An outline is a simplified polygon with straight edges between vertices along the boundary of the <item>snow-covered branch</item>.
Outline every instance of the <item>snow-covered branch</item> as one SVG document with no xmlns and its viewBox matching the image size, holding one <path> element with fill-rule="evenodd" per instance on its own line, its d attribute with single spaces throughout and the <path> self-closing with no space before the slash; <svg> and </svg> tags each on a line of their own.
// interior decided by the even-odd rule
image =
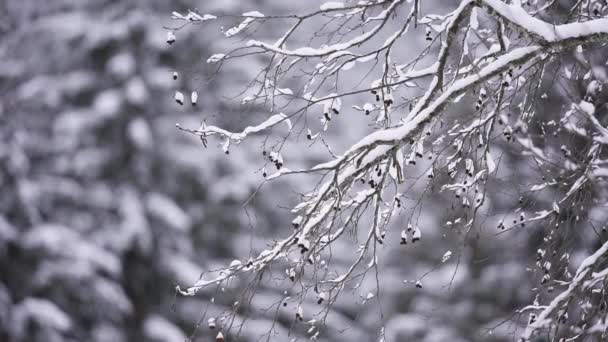
<svg viewBox="0 0 608 342">
<path fill-rule="evenodd" d="M 557 320 L 554 316 L 570 302 L 573 301 L 573 296 L 576 291 L 590 291 L 591 285 L 604 281 L 608 275 L 604 272 L 594 273 L 593 270 L 597 269 L 598 265 L 608 259 L 608 242 L 605 242 L 600 248 L 591 255 L 584 259 L 574 275 L 572 280 L 566 289 L 558 295 L 547 305 L 538 314 L 533 322 L 528 325 L 521 337 L 523 341 L 528 341 L 540 330 L 547 328 Z"/>
<path fill-rule="evenodd" d="M 243 94 L 242 104 L 262 104 L 270 108 L 269 118 L 235 133 L 205 122 L 197 129 L 180 128 L 203 139 L 221 137 L 225 151 L 230 143 L 240 144 L 285 122 L 290 130 L 263 155 L 263 175 L 268 181 L 290 174 L 314 174 L 323 178 L 292 210 L 294 231 L 245 263 L 238 262 L 181 292 L 193 296 L 199 289 L 231 281 L 235 277 L 262 273 L 275 263 L 286 264 L 288 277 L 292 282 L 309 268 L 314 275 L 315 293 L 333 290 L 336 297 L 348 281 L 377 269 L 377 249 L 384 245 L 386 234 L 395 225 L 405 226 L 404 219 L 395 222 L 394 217 L 405 214 L 408 228 L 403 230 L 400 243 L 420 241 L 421 229 L 412 223 L 420 201 L 405 209 L 402 200 L 419 187 L 434 189 L 438 181 L 440 192 L 453 194 L 459 206 L 457 217 L 449 221 L 449 226 L 460 225 L 467 236 L 476 226 L 478 215 L 491 216 L 493 194 L 487 192 L 490 183 L 503 173 L 498 155 L 517 147 L 521 157 L 527 157 L 543 181 L 523 191 L 531 196 L 554 189 L 557 194 L 550 202 L 542 201 L 527 218 L 522 195 L 512 224 L 497 223 L 503 231 L 551 223 L 556 229 L 572 216 L 569 206 L 582 208 L 588 190 L 608 175 L 601 162 L 608 139 L 605 116 L 607 98 L 602 100 L 599 82 L 592 93 L 572 101 L 568 112 L 549 119 L 542 105 L 552 85 L 543 84 L 576 49 L 577 58 L 584 60 L 583 52 L 608 44 L 608 19 L 601 15 L 569 17 L 556 24 L 540 14 L 551 9 L 554 2 L 462 0 L 456 8 L 443 15 L 420 13 L 419 1 L 394 1 L 328 2 L 306 15 L 268 16 L 255 11 L 242 14 L 240 23 L 224 33 L 229 38 L 246 34 L 254 25 L 287 24 L 279 36 L 253 39 L 231 51 L 214 55 L 207 62 L 221 64 L 250 56 L 265 56 L 267 62 Z M 554 299 L 527 328 L 523 338 L 530 338 L 536 330 L 549 326 L 556 311 L 583 286 L 591 271 L 591 264 L 604 256 L 606 244 L 584 262 L 567 289 Z M 305 143 L 326 146 L 329 157 L 324 162 L 295 170 L 284 164 L 282 148 L 292 138 L 306 137 Z M 375 116 L 365 132 L 339 154 L 328 143 L 337 126 L 356 119 L 356 113 Z M 345 271 L 328 272 L 332 244 L 345 240 L 347 230 L 360 239 Z M 589 144 L 577 143 L 581 153 L 547 139 L 550 131 L 554 137 L 575 135 Z M 427 45 L 415 53 L 406 50 L 414 39 L 411 26 L 422 27 Z M 220 15 L 174 14 L 175 20 L 197 22 L 223 19 Z M 327 21 L 311 40 L 305 32 L 315 20 Z M 587 70 L 579 80 L 601 74 L 586 63 Z M 344 77 L 361 76 L 359 83 L 343 82 Z M 276 173 L 267 174 L 266 164 L 275 164 Z M 584 12 L 580 1 L 570 11 Z M 363 229 L 362 217 L 372 222 Z M 604 277 L 605 271 L 599 270 L 596 277 Z M 416 173 L 424 167 L 423 177 Z M 549 278 L 549 266 L 543 281 Z"/>
</svg>

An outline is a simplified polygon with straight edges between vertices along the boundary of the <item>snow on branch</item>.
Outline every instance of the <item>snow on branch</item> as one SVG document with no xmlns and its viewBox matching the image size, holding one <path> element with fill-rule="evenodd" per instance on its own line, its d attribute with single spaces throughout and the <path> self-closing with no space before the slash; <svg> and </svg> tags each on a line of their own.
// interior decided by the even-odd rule
<svg viewBox="0 0 608 342">
<path fill-rule="evenodd" d="M 341 51 L 347 50 L 353 47 L 364 43 L 374 36 L 383 28 L 389 17 L 404 0 L 396 0 L 390 3 L 388 8 L 373 18 L 368 18 L 366 22 L 377 21 L 381 21 L 381 23 L 361 35 L 354 38 L 347 42 L 338 43 L 320 48 L 303 47 L 292 50 L 288 50 L 280 47 L 283 43 L 281 39 L 277 44 L 269 44 L 256 40 L 251 40 L 247 42 L 247 47 L 257 47 L 269 51 L 288 56 L 309 57 L 322 57 Z M 328 8 L 324 10 L 334 9 L 332 8 Z"/>
<path fill-rule="evenodd" d="M 201 137 L 217 135 L 223 136 L 233 141 L 238 144 L 245 139 L 248 135 L 267 130 L 281 123 L 285 122 L 290 131 L 292 128 L 292 122 L 285 114 L 281 113 L 273 115 L 263 122 L 255 126 L 248 126 L 242 131 L 237 133 L 228 131 L 216 126 L 207 126 L 203 122 L 198 130 L 189 130 L 178 125 L 178 128 Z"/>
<path fill-rule="evenodd" d="M 559 227 L 569 206 L 582 208 L 585 192 L 607 174 L 601 150 L 608 140 L 608 131 L 598 112 L 604 110 L 598 90 L 581 100 L 573 101 L 571 109 L 557 119 L 546 119 L 541 103 L 546 97 L 544 80 L 575 46 L 577 50 L 608 43 L 608 19 L 599 15 L 568 17 L 570 22 L 555 24 L 545 20 L 527 1 L 463 0 L 448 14 L 421 16 L 419 1 L 388 1 L 327 2 L 311 13 L 275 16 L 252 12 L 238 16 L 241 22 L 224 33 L 227 38 L 250 32 L 253 21 L 258 25 L 286 23 L 285 29 L 276 36 L 253 39 L 235 49 L 212 55 L 207 61 L 222 64 L 252 56 L 265 56 L 265 64 L 243 93 L 242 104 L 264 104 L 270 111 L 267 119 L 235 133 L 205 122 L 197 129 L 179 128 L 204 139 L 220 137 L 226 152 L 229 145 L 252 139 L 284 122 L 289 130 L 268 152 L 263 149 L 263 164 L 274 163 L 277 171 L 270 175 L 262 165 L 264 179 L 269 181 L 288 174 L 314 174 L 321 179 L 311 191 L 301 194 L 301 201 L 292 210 L 294 231 L 274 241 L 272 245 L 246 262 L 233 262 L 231 266 L 206 276 L 186 289 L 177 288 L 183 295 L 193 295 L 202 288 L 224 284 L 237 277 L 260 276 L 275 263 L 285 268 L 286 280 L 315 288 L 315 293 L 332 293 L 323 300 L 334 301 L 349 281 L 378 269 L 377 249 L 386 243 L 387 232 L 394 226 L 405 226 L 398 242 L 404 245 L 420 241 L 423 229 L 412 223 L 421 201 L 406 209 L 405 201 L 418 186 L 433 189 L 436 181 L 441 182 L 440 191 L 453 194 L 459 206 L 458 217 L 449 220 L 449 226 L 459 225 L 467 235 L 476 226 L 479 213 L 490 216 L 492 194 L 487 192 L 488 182 L 502 171 L 497 151 L 504 155 L 514 141 L 522 157 L 528 157 L 542 175 L 542 182 L 526 190 L 527 195 L 559 189 L 555 199 L 526 214 L 522 199 L 509 228 L 501 219 L 497 227 L 505 231 L 552 222 Z M 525 340 L 550 323 L 550 318 L 576 291 L 583 289 L 596 261 L 602 259 L 608 247 L 606 243 L 581 265 L 568 288 L 547 305 L 525 331 Z M 284 166 L 281 150 L 295 136 L 294 142 L 327 147 L 328 160 L 296 171 Z M 369 128 L 342 152 L 334 152 L 329 143 L 337 125 L 347 125 L 359 113 L 371 118 Z M 359 237 L 345 269 L 329 271 L 332 245 L 350 235 Z M 557 137 L 574 132 L 579 139 L 591 139 L 580 154 L 564 145 L 556 147 L 546 137 L 551 131 Z M 412 26 L 423 26 L 425 46 L 412 56 L 396 51 L 412 44 Z M 186 15 L 172 14 L 175 20 L 200 21 L 218 18 L 190 13 Z M 360 77 L 360 83 L 343 82 L 344 75 Z M 321 28 L 313 40 L 307 40 L 308 30 Z M 598 270 L 593 277 L 605 279 L 606 270 Z M 328 22 L 323 26 L 312 26 L 312 19 Z M 543 12 L 552 5 L 538 3 Z M 264 146 L 274 137 L 265 134 Z M 331 25 L 350 28 L 343 32 Z M 577 4 L 571 10 L 584 10 Z M 423 178 L 415 172 L 424 169 Z M 315 274 L 314 282 L 305 276 Z"/>
<path fill-rule="evenodd" d="M 521 337 L 522 341 L 529 341 L 538 331 L 549 327 L 555 320 L 554 316 L 558 310 L 563 308 L 572 298 L 575 291 L 584 291 L 588 289 L 590 284 L 594 284 L 607 278 L 607 272 L 593 273 L 593 269 L 602 262 L 608 259 L 608 242 L 605 242 L 600 248 L 591 255 L 584 259 L 574 275 L 573 279 L 565 290 L 558 295 L 546 306 L 542 310 L 536 317 L 534 321 L 528 325 Z M 589 278 L 593 280 L 589 283 Z"/>
</svg>

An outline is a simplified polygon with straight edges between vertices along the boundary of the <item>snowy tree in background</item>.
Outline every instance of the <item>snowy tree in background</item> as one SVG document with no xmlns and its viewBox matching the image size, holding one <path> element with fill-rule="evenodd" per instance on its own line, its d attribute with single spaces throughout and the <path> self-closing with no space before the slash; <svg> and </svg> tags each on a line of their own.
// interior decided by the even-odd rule
<svg viewBox="0 0 608 342">
<path fill-rule="evenodd" d="M 177 290 L 188 297 L 207 287 L 223 292 L 237 277 L 251 280 L 245 298 L 255 300 L 256 287 L 278 279 L 287 284 L 284 296 L 268 309 L 293 311 L 293 326 L 304 325 L 311 341 L 321 337 L 325 319 L 331 307 L 344 294 L 358 288 L 366 277 L 378 279 L 380 250 L 392 244 L 407 249 L 413 244 L 425 244 L 425 228 L 418 220 L 429 198 L 438 194 L 448 199 L 441 215 L 446 229 L 459 231 L 465 242 L 491 226 L 498 235 L 519 229 L 541 236 L 542 244 L 530 266 L 538 270 L 537 300 L 518 311 L 517 319 L 527 318 L 519 333 L 521 340 L 603 340 L 608 338 L 608 256 L 607 211 L 608 142 L 607 83 L 608 4 L 602 0 L 557 1 L 553 0 L 462 0 L 447 13 L 433 14 L 423 0 L 371 0 L 323 3 L 312 12 L 268 15 L 255 11 L 242 14 L 235 26 L 222 30 L 225 37 L 237 41 L 238 47 L 208 57 L 207 63 L 216 64 L 221 78 L 221 66 L 254 58 L 267 63 L 244 88 L 238 99 L 243 105 L 264 106 L 269 116 L 258 123 L 239 117 L 246 127 L 231 132 L 207 117 L 199 127 L 177 127 L 199 137 L 204 146 L 220 146 L 227 155 L 240 144 L 260 143 L 259 171 L 264 183 L 285 177 L 313 177 L 319 185 L 300 195 L 301 202 L 293 208 L 293 226 L 261 252 L 204 275 L 197 283 Z M 167 30 L 167 43 L 180 50 L 180 30 L 189 25 L 211 25 L 215 20 L 233 24 L 234 16 L 192 12 L 171 14 L 175 25 Z M 221 334 L 238 336 L 239 328 L 232 318 L 243 303 L 235 300 L 231 309 L 215 317 L 202 317 Z M 349 121 L 366 121 L 369 127 L 346 148 L 331 146 L 325 136 L 333 130 L 349 136 Z M 292 143 L 302 148 L 322 147 L 328 159 L 316 165 L 300 167 L 297 155 L 285 152 Z M 586 256 L 569 260 L 574 249 L 568 238 L 577 231 L 593 231 L 595 238 L 585 246 Z M 513 200 L 512 211 L 494 204 L 503 186 L 526 188 L 525 196 Z M 526 161 L 530 179 L 516 179 L 503 166 L 507 153 Z M 177 89 L 173 96 L 179 105 L 197 105 L 205 111 L 194 89 Z M 335 255 L 331 247 L 345 238 L 352 246 L 351 255 Z M 376 290 L 362 295 L 362 302 L 374 300 L 384 290 L 378 280 Z M 344 270 L 333 268 L 335 258 L 348 258 L 351 265 Z M 402 286 L 423 287 L 421 279 L 405 280 Z M 271 30 L 272 38 L 258 39 L 263 30 Z M 438 259 L 446 263 L 453 255 L 449 250 Z M 382 328 L 377 337 L 384 340 Z"/>
</svg>

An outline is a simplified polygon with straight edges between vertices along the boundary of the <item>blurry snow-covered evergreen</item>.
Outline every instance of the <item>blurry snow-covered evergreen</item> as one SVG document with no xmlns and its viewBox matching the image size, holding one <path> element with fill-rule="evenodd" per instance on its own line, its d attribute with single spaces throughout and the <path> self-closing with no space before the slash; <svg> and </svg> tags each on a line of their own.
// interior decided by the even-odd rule
<svg viewBox="0 0 608 342">
<path fill-rule="evenodd" d="M 0 260 L 0 341 L 153 341 L 172 342 L 187 339 L 208 307 L 228 305 L 234 300 L 208 292 L 185 298 L 175 295 L 174 286 L 192 284 L 203 271 L 216 269 L 235 258 L 245 258 L 264 247 L 268 240 L 290 226 L 285 201 L 293 200 L 292 188 L 307 186 L 300 177 L 297 184 L 278 183 L 267 187 L 244 208 L 244 204 L 262 181 L 259 159 L 261 146 L 243 143 L 226 155 L 212 142 L 206 151 L 199 141 L 175 129 L 175 122 L 194 127 L 205 115 L 220 113 L 207 119 L 238 126 L 241 113 L 242 107 L 222 96 L 239 91 L 257 65 L 231 65 L 213 82 L 203 79 L 206 57 L 222 50 L 219 31 L 197 27 L 178 32 L 182 49 L 167 46 L 164 28 L 172 11 L 198 7 L 203 11 L 241 12 L 259 7 L 285 6 L 282 1 L 253 1 L 245 5 L 239 1 L 191 1 L 11 0 L 0 3 Z M 442 199 L 420 220 L 427 226 L 422 243 L 405 250 L 396 245 L 383 253 L 383 288 L 378 305 L 360 305 L 362 293 L 354 292 L 337 303 L 323 335 L 325 341 L 373 341 L 381 325 L 385 325 L 387 341 L 510 341 L 515 327 L 501 322 L 509 319 L 516 309 L 530 302 L 536 277 L 525 270 L 542 237 L 529 234 L 494 235 L 496 227 L 488 227 L 484 237 L 464 235 L 443 225 L 449 218 L 449 200 Z M 270 328 L 275 315 L 258 310 L 241 331 L 242 340 L 253 341 Z M 171 95 L 176 88 L 199 91 L 199 107 L 177 106 Z M 268 306 L 280 290 L 262 283 L 251 311 Z M 196 341 L 209 341 L 215 334 L 204 325 L 196 331 Z M 403 280 L 419 278 L 430 269 L 421 290 Z M 292 313 L 279 317 L 283 333 L 291 327 Z M 302 154 L 300 162 L 322 159 L 313 150 Z M 190 66 L 193 70 L 181 70 L 177 81 L 172 80 L 174 66 Z M 453 250 L 452 260 L 440 263 L 447 250 Z M 494 205 L 509 205 L 498 193 Z M 518 163 L 505 154 L 503 163 Z M 505 197 L 519 197 L 515 190 Z M 235 292 L 247 284 L 235 284 Z M 239 314 L 251 316 L 248 308 Z M 371 289 L 375 283 L 361 286 Z"/>
<path fill-rule="evenodd" d="M 201 84 L 184 84 L 187 80 L 172 81 L 171 65 L 193 63 L 211 40 L 191 35 L 192 49 L 179 54 L 168 49 L 163 26 L 172 10 L 191 7 L 193 2 L 137 1 L 28 1 L 7 1 L 0 4 L 0 121 L 0 173 L 2 185 L 0 205 L 0 341 L 183 341 L 198 321 L 201 297 L 177 305 L 181 310 L 174 310 L 175 298 L 174 285 L 193 283 L 202 271 L 238 252 L 239 234 L 248 234 L 246 214 L 239 208 L 256 184 L 256 174 L 234 176 L 240 163 L 247 163 L 247 148 L 228 160 L 224 154 L 205 153 L 199 143 L 175 130 L 175 122 L 195 122 L 201 118 L 196 111 L 177 107 L 168 94 L 176 85 L 205 87 Z M 270 220 L 270 204 L 256 203 L 249 210 L 261 220 Z M 206 109 L 218 106 L 213 89 L 199 89 Z"/>
</svg>

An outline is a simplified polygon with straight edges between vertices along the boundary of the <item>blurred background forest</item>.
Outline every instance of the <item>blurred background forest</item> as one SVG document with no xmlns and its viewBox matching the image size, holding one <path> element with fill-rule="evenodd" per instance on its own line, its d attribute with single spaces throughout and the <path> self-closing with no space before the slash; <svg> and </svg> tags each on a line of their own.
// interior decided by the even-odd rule
<svg viewBox="0 0 608 342">
<path fill-rule="evenodd" d="M 286 204 L 294 199 L 296 189 L 310 187 L 315 179 L 297 178 L 268 185 L 244 207 L 263 179 L 259 172 L 261 145 L 242 144 L 226 155 L 213 143 L 205 150 L 199 140 L 175 129 L 175 123 L 196 128 L 204 114 L 219 113 L 208 120 L 235 128 L 242 128 L 242 115 L 260 115 L 259 111 L 244 108 L 224 95 L 241 89 L 258 66 L 253 59 L 250 64 L 227 65 L 220 77 L 210 80 L 202 79 L 207 56 L 223 50 L 219 29 L 194 27 L 179 33 L 180 49 L 167 46 L 163 25 L 170 25 L 170 12 L 198 8 L 202 13 L 294 10 L 286 1 L 272 0 L 242 1 L 197 1 L 10 0 L 0 2 L 0 319 L 0 341 L 88 341 L 99 342 L 142 341 L 169 342 L 182 341 L 192 334 L 208 306 L 230 305 L 234 297 L 210 303 L 213 293 L 203 292 L 194 297 L 175 296 L 175 285 L 192 285 L 203 271 L 216 269 L 236 258 L 246 258 L 291 225 Z M 397 243 L 383 252 L 384 286 L 378 305 L 363 305 L 365 293 L 354 292 L 336 304 L 321 341 L 376 341 L 379 327 L 385 325 L 387 341 L 511 341 L 525 320 L 513 313 L 533 301 L 542 273 L 534 266 L 536 251 L 543 242 L 543 230 L 530 228 L 497 235 L 496 226 L 486 227 L 469 237 L 442 225 L 450 216 L 450 199 L 437 196 L 421 221 L 426 227 L 423 243 L 403 251 Z M 261 283 L 257 298 L 238 315 L 248 318 L 238 340 L 253 341 L 268 331 L 276 316 L 262 310 L 281 289 Z M 494 206 L 511 211 L 525 190 L 499 182 L 515 175 L 525 185 L 529 167 L 516 155 L 505 151 L 500 165 L 507 171 L 495 183 L 497 190 L 491 194 Z M 199 108 L 177 106 L 172 97 L 176 87 L 199 90 Z M 571 246 L 586 246 L 597 237 L 590 234 L 578 233 L 563 238 Z M 305 164 L 324 160 L 315 148 L 301 152 L 297 161 Z M 212 341 L 216 333 L 204 325 L 195 331 L 194 341 Z M 292 312 L 277 317 L 284 333 L 293 326 Z M 366 128 L 367 122 L 352 120 L 349 135 Z M 179 74 L 192 75 L 173 81 L 171 76 L 176 66 L 188 67 Z M 530 207 L 550 204 L 549 200 L 525 198 Z M 453 261 L 442 264 L 440 259 L 448 249 L 454 252 Z M 422 290 L 402 280 L 422 278 Z M 343 141 L 347 132 L 333 131 L 333 140 Z M 287 341 L 283 335 L 270 340 Z"/>
</svg>

